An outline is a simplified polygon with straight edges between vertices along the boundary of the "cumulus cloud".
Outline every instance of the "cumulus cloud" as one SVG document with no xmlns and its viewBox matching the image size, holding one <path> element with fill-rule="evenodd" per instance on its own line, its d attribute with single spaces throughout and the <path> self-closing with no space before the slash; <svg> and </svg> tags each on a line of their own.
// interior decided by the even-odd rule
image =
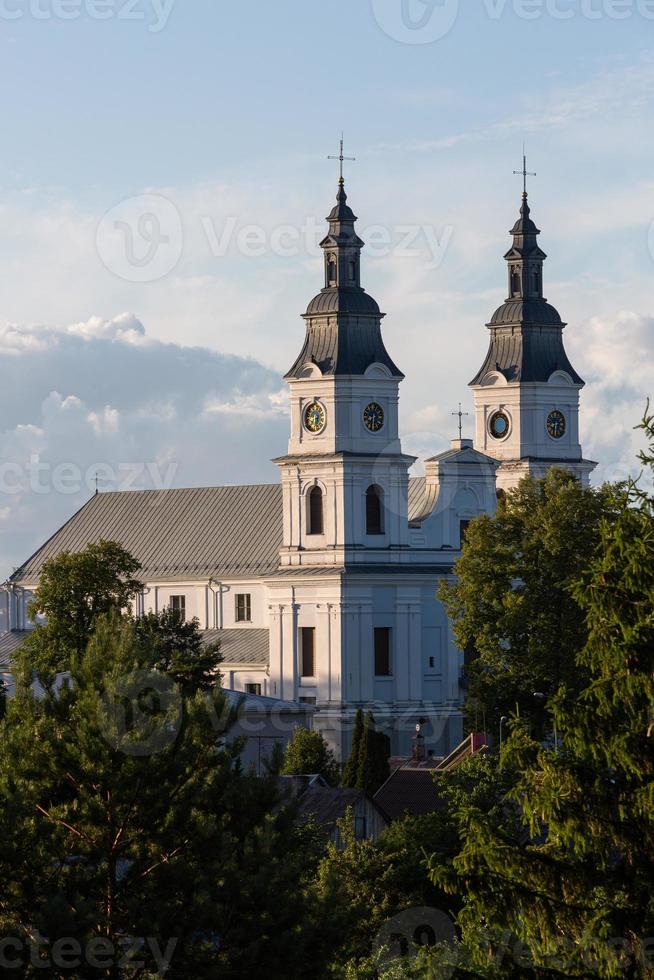
<svg viewBox="0 0 654 980">
<path fill-rule="evenodd" d="M 60 329 L 12 326 L 0 330 L 0 418 L 0 568 L 4 576 L 19 564 L 93 494 L 97 479 L 100 490 L 259 482 L 276 480 L 276 469 L 268 460 L 284 451 L 288 428 L 279 374 L 252 360 L 195 347 L 163 343 L 148 337 L 140 320 L 126 313 L 108 321 L 98 317 Z"/>
<path fill-rule="evenodd" d="M 654 396 L 654 318 L 631 312 L 623 312 L 613 319 L 593 317 L 579 327 L 568 339 L 573 363 L 584 362 L 587 386 L 582 395 L 581 431 L 586 456 L 600 462 L 594 481 L 623 479 L 640 471 L 635 457 L 643 445 L 642 433 L 635 428 L 643 417 L 648 397 Z"/>
</svg>

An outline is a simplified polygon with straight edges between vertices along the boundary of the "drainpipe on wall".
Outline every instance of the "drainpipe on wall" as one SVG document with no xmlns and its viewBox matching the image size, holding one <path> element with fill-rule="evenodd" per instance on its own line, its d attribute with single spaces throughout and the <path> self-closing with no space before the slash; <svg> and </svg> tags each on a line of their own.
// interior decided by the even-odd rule
<svg viewBox="0 0 654 980">
<path fill-rule="evenodd" d="M 223 603 L 222 599 L 223 591 L 223 583 L 210 578 L 208 584 L 208 586 L 214 597 L 214 612 L 213 616 L 214 622 L 214 628 L 222 630 L 224 621 L 223 618 Z M 213 586 L 217 586 L 217 592 Z"/>
<path fill-rule="evenodd" d="M 137 611 L 137 615 L 141 618 L 145 616 L 145 602 L 146 596 L 150 594 L 152 588 L 146 586 L 139 592 L 141 607 L 140 612 Z"/>
</svg>

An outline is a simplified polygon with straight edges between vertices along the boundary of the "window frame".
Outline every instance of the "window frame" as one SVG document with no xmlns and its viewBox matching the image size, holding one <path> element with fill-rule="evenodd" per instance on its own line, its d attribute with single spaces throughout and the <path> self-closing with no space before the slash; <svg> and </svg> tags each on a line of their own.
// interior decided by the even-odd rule
<svg viewBox="0 0 654 980">
<path fill-rule="evenodd" d="M 307 505 L 307 535 L 313 537 L 319 537 L 325 534 L 325 514 L 324 501 L 325 495 L 321 486 L 316 484 L 309 490 Z M 314 501 L 319 501 L 319 512 L 314 511 Z"/>
<path fill-rule="evenodd" d="M 186 622 L 186 594 L 169 595 L 168 609 L 172 612 L 180 613 L 181 622 Z M 174 607 L 176 602 L 179 604 L 179 608 Z"/>
<path fill-rule="evenodd" d="M 315 627 L 299 627 L 299 675 L 302 680 L 312 680 L 316 678 L 316 632 Z M 306 659 L 309 654 L 311 658 L 310 662 L 311 668 L 311 673 L 307 669 L 308 665 Z M 305 644 L 310 636 L 310 650 Z"/>
<path fill-rule="evenodd" d="M 262 696 L 262 684 L 254 682 L 249 682 L 245 684 L 245 693 L 252 696 Z M 251 690 L 251 688 L 255 688 L 258 690 Z"/>
<path fill-rule="evenodd" d="M 374 675 L 376 679 L 388 679 L 393 677 L 393 631 L 391 627 L 374 627 L 373 635 Z M 377 642 L 383 637 L 385 637 L 385 645 L 381 649 Z M 381 666 L 382 671 L 378 670 Z"/>
<path fill-rule="evenodd" d="M 382 489 L 376 484 L 372 484 L 367 489 L 365 495 L 365 519 L 366 535 L 370 537 L 382 537 L 385 533 L 384 510 L 384 494 Z M 371 514 L 370 506 L 374 499 L 378 510 L 376 514 Z M 378 520 L 370 519 L 372 518 L 378 518 Z"/>
<path fill-rule="evenodd" d="M 251 593 L 235 593 L 235 623 L 252 623 L 252 605 L 251 601 L 252 597 Z M 243 615 L 241 615 L 241 610 L 239 607 L 239 601 L 244 599 L 243 606 Z"/>
</svg>

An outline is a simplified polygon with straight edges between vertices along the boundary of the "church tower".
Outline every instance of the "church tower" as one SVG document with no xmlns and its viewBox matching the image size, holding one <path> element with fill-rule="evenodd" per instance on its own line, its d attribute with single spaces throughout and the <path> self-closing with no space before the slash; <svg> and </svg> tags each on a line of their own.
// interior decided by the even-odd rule
<svg viewBox="0 0 654 980">
<path fill-rule="evenodd" d="M 511 489 L 528 473 L 539 479 L 552 465 L 571 469 L 585 485 L 596 464 L 583 459 L 579 435 L 579 401 L 584 382 L 571 365 L 564 348 L 563 331 L 566 325 L 555 308 L 543 296 L 543 265 L 547 257 L 538 244 L 539 230 L 532 219 L 525 185 L 519 219 L 511 230 L 513 244 L 505 256 L 508 266 L 508 297 L 489 322 L 490 345 L 486 360 L 470 385 L 474 394 L 476 422 L 476 448 L 501 462 L 497 477 L 498 489 Z"/>
<path fill-rule="evenodd" d="M 341 566 L 388 561 L 396 550 L 409 548 L 408 503 L 408 471 L 415 458 L 402 455 L 398 419 L 399 385 L 404 377 L 385 349 L 381 332 L 382 316 L 377 302 L 361 287 L 361 253 L 364 243 L 355 232 L 356 217 L 349 206 L 342 176 L 335 206 L 328 217 L 328 234 L 320 244 L 324 254 L 324 286 L 305 311 L 306 339 L 299 356 L 285 378 L 290 387 L 291 431 L 288 455 L 276 461 L 281 468 L 284 502 L 284 540 L 281 556 L 281 566 Z"/>
</svg>

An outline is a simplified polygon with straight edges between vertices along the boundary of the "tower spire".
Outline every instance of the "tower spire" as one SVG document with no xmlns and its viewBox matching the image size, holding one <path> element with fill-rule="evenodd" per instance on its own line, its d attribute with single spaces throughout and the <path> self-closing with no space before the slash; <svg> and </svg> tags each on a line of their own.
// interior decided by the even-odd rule
<svg viewBox="0 0 654 980">
<path fill-rule="evenodd" d="M 340 152 L 338 156 L 331 155 L 327 157 L 330 160 L 338 160 L 340 163 L 340 170 L 339 185 L 344 185 L 344 161 L 356 162 L 356 157 L 346 157 L 344 154 L 344 134 L 342 132 L 340 142 Z"/>
<path fill-rule="evenodd" d="M 514 175 L 523 176 L 523 200 L 527 200 L 528 196 L 527 181 L 527 177 L 530 176 L 537 177 L 537 172 L 527 172 L 527 160 L 525 144 L 523 142 L 523 167 L 522 171 L 513 171 Z"/>
</svg>

